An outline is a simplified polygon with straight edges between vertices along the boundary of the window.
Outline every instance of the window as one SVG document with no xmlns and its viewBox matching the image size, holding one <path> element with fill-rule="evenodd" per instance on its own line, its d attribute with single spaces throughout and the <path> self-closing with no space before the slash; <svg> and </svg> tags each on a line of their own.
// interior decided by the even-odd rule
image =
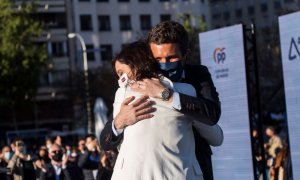
<svg viewBox="0 0 300 180">
<path fill-rule="evenodd" d="M 229 20 L 230 18 L 230 12 L 226 11 L 228 12 L 224 12 L 223 16 L 224 20 Z"/>
<path fill-rule="evenodd" d="M 109 2 L 109 0 L 97 0 L 97 2 Z"/>
<path fill-rule="evenodd" d="M 40 11 L 36 19 L 38 19 L 45 24 L 46 27 L 51 28 L 66 28 L 67 26 L 66 19 L 66 13 L 57 13 L 59 12 L 53 13 L 48 12 L 46 13 L 40 13 Z"/>
<path fill-rule="evenodd" d="M 120 25 L 120 30 L 123 31 L 127 30 L 131 30 L 131 23 L 130 16 L 128 15 L 121 15 L 120 17 L 119 15 Z"/>
<path fill-rule="evenodd" d="M 98 18 L 98 24 L 99 28 L 98 26 L 99 31 L 109 31 L 111 30 L 110 21 L 110 17 L 107 15 L 99 15 Z"/>
<path fill-rule="evenodd" d="M 140 2 L 150 2 L 150 0 L 137 0 Z"/>
<path fill-rule="evenodd" d="M 221 13 L 219 12 L 217 12 L 213 14 L 212 17 L 215 21 L 216 20 L 220 18 L 221 17 Z"/>
<path fill-rule="evenodd" d="M 281 2 L 279 1 L 274 1 L 274 8 L 277 10 L 281 9 Z"/>
<path fill-rule="evenodd" d="M 167 21 L 171 20 L 171 15 L 167 14 L 162 14 L 161 13 L 160 18 L 161 23 L 163 21 Z"/>
<path fill-rule="evenodd" d="M 249 15 L 253 15 L 255 10 L 254 7 L 255 6 L 249 6 L 248 9 L 248 13 Z"/>
<path fill-rule="evenodd" d="M 89 2 L 91 0 L 77 0 L 80 2 Z"/>
<path fill-rule="evenodd" d="M 266 3 L 262 3 L 260 6 L 261 12 L 265 12 L 268 11 L 268 7 Z"/>
<path fill-rule="evenodd" d="M 131 0 L 118 0 L 118 2 L 129 2 Z"/>
<path fill-rule="evenodd" d="M 38 82 L 40 86 L 54 86 L 52 85 L 66 86 L 69 81 L 69 72 L 66 70 L 52 70 L 51 72 L 47 71 L 41 71 L 39 78 L 39 82 Z"/>
<path fill-rule="evenodd" d="M 111 61 L 112 59 L 112 45 L 101 45 L 100 48 L 100 52 L 101 60 L 104 61 Z"/>
<path fill-rule="evenodd" d="M 94 46 L 92 44 L 88 44 L 87 46 L 86 44 L 87 57 L 88 61 L 94 61 L 95 59 L 94 50 Z"/>
<path fill-rule="evenodd" d="M 81 31 L 88 31 L 92 30 L 92 19 L 91 15 L 80 15 L 80 23 Z"/>
<path fill-rule="evenodd" d="M 54 57 L 62 57 L 67 55 L 66 50 L 66 48 L 64 42 L 51 42 L 51 48 L 50 52 L 51 50 L 50 54 Z"/>
<path fill-rule="evenodd" d="M 150 30 L 151 28 L 151 16 L 149 15 L 141 15 L 140 18 L 141 30 Z"/>
<path fill-rule="evenodd" d="M 169 2 L 171 0 L 158 0 L 161 2 Z"/>
<path fill-rule="evenodd" d="M 240 9 L 236 9 L 235 14 L 236 17 L 241 17 L 242 15 L 242 10 Z"/>
</svg>

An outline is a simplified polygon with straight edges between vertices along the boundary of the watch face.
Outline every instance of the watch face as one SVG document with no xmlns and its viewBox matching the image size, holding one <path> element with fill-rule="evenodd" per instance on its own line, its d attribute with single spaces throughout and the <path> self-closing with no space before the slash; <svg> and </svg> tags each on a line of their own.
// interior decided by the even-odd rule
<svg viewBox="0 0 300 180">
<path fill-rule="evenodd" d="M 161 95 L 163 100 L 168 100 L 170 96 L 170 90 L 167 88 L 163 90 Z"/>
</svg>

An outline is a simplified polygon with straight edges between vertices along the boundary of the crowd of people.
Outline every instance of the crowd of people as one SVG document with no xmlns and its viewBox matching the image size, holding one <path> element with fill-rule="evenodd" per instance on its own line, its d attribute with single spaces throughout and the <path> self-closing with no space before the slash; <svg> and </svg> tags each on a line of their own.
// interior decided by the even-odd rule
<svg viewBox="0 0 300 180">
<path fill-rule="evenodd" d="M 263 137 L 264 142 L 263 147 L 260 144 L 260 139 L 258 130 L 256 128 L 252 132 L 252 137 L 254 149 L 254 154 L 256 162 L 257 172 L 258 179 L 262 179 L 264 171 L 267 179 L 274 180 L 285 180 L 289 179 L 292 175 L 291 168 L 291 162 L 290 155 L 286 133 L 283 130 L 279 131 L 277 126 L 266 126 Z M 264 151 L 262 151 L 262 147 L 263 149 Z M 263 153 L 264 152 L 264 156 Z"/>
<path fill-rule="evenodd" d="M 15 138 L 10 145 L 3 146 L 0 155 L 0 180 L 58 180 L 56 179 L 64 180 L 107 180 L 111 178 L 113 166 L 117 155 L 115 151 L 103 151 L 100 147 L 97 139 L 94 134 L 88 134 L 86 137 L 78 140 L 78 144 L 74 146 L 62 143 L 62 139 L 59 135 L 54 139 L 48 138 L 42 145 L 35 149 L 31 149 L 21 138 Z"/>
</svg>

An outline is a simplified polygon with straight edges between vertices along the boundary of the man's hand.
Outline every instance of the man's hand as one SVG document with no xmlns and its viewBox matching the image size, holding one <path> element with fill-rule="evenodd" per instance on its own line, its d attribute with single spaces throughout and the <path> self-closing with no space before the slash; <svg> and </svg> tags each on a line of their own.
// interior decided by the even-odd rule
<svg viewBox="0 0 300 180">
<path fill-rule="evenodd" d="M 114 120 L 114 124 L 117 130 L 118 129 L 123 129 L 128 126 L 136 123 L 141 120 L 152 118 L 154 116 L 151 113 L 155 111 L 155 108 L 152 107 L 154 103 L 153 101 L 148 101 L 149 97 L 145 95 L 137 99 L 134 103 L 133 101 L 136 97 L 129 97 L 124 100 L 122 104 L 119 112 Z M 133 102 L 132 104 L 129 103 Z"/>
<path fill-rule="evenodd" d="M 36 160 L 35 163 L 36 166 L 40 169 L 44 168 L 44 166 L 42 162 L 40 161 L 42 160 Z"/>
<path fill-rule="evenodd" d="M 67 163 L 69 158 L 66 153 L 63 157 L 62 162 L 62 169 L 65 169 L 67 167 Z"/>
<path fill-rule="evenodd" d="M 142 81 L 138 81 L 130 86 L 133 91 L 139 92 L 143 94 L 147 95 L 154 98 L 161 98 L 161 93 L 166 87 L 161 83 L 159 79 L 155 78 L 151 78 L 153 79 L 143 79 Z"/>
</svg>

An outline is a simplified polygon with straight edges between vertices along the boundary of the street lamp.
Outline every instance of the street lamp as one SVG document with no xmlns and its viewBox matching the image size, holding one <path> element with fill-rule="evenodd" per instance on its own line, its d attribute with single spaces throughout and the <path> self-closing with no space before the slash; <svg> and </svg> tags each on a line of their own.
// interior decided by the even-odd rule
<svg viewBox="0 0 300 180">
<path fill-rule="evenodd" d="M 84 40 L 80 34 L 76 33 L 69 33 L 68 36 L 69 39 L 76 37 L 78 38 L 81 44 L 81 45 L 83 52 L 83 56 L 84 74 L 85 92 L 86 96 L 86 100 L 87 116 L 87 127 L 88 133 L 91 133 L 92 127 L 91 105 L 90 102 L 89 84 L 88 75 L 88 66 L 87 57 L 86 46 Z"/>
</svg>

